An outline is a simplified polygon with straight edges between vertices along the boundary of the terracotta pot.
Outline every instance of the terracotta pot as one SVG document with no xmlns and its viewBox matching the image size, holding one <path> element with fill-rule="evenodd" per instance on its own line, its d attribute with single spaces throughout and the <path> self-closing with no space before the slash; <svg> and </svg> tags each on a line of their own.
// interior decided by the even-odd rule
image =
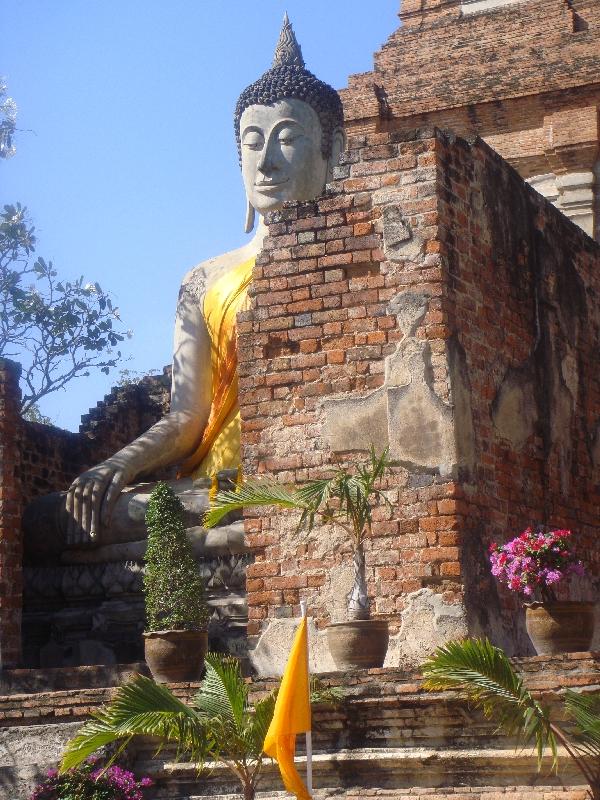
<svg viewBox="0 0 600 800">
<path fill-rule="evenodd" d="M 331 655 L 338 669 L 365 669 L 383 666 L 389 642 L 388 620 L 354 620 L 349 622 L 333 623 L 327 627 L 328 642 Z"/>
<path fill-rule="evenodd" d="M 154 679 L 159 683 L 200 681 L 204 668 L 204 658 L 206 654 L 208 645 L 207 631 L 181 630 L 164 630 L 144 633 L 145 659 Z"/>
<path fill-rule="evenodd" d="M 537 653 L 541 655 L 585 651 L 589 650 L 594 630 L 594 604 L 585 602 L 565 601 L 552 603 L 532 603 L 526 605 L 526 629 Z"/>
</svg>

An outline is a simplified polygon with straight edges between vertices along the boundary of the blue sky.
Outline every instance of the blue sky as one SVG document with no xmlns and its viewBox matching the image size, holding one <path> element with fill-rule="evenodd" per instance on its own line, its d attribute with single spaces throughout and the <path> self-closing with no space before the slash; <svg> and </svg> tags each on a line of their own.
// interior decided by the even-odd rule
<svg viewBox="0 0 600 800">
<path fill-rule="evenodd" d="M 284 11 L 288 11 L 309 69 L 337 88 L 345 87 L 349 74 L 371 70 L 372 55 L 398 26 L 399 0 L 332 0 L 270 0 L 266 2 L 175 0 L 22 0 L 8 4 L 3 11 L 4 35 L 0 69 L 19 108 L 16 156 L 0 165 L 0 203 L 19 202 L 27 205 L 36 228 L 39 255 L 52 260 L 62 278 L 84 277 L 111 291 L 125 324 L 135 335 L 121 348 L 129 360 L 121 366 L 137 371 L 157 370 L 170 361 L 175 303 L 180 279 L 194 263 L 243 244 L 244 199 L 232 127 L 233 108 L 240 91 L 269 67 Z M 76 431 L 80 416 L 104 396 L 119 376 L 115 373 L 79 379 L 41 403 L 41 410 L 59 425 Z"/>
</svg>

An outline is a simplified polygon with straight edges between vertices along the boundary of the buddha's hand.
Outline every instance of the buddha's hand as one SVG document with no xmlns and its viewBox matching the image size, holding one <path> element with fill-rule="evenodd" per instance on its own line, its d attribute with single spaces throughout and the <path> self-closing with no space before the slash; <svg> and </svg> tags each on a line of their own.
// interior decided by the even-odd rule
<svg viewBox="0 0 600 800">
<path fill-rule="evenodd" d="M 91 544 L 98 540 L 101 527 L 108 527 L 114 506 L 122 490 L 133 476 L 124 463 L 113 459 L 109 459 L 83 473 L 75 479 L 68 491 L 66 499 L 66 541 L 68 545 Z"/>
</svg>

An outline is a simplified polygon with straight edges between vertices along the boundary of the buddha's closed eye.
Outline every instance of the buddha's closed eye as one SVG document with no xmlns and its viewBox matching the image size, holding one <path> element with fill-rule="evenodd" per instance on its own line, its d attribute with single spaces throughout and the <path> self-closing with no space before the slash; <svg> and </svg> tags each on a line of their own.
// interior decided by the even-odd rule
<svg viewBox="0 0 600 800">
<path fill-rule="evenodd" d="M 259 150 L 263 148 L 264 144 L 264 138 L 259 132 L 255 131 L 251 131 L 244 136 L 242 144 L 245 147 L 252 150 Z"/>
</svg>

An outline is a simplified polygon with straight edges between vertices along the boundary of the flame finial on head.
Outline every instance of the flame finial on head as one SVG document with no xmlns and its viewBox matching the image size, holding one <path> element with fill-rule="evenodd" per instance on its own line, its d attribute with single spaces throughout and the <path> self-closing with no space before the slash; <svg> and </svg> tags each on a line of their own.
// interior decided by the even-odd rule
<svg viewBox="0 0 600 800">
<path fill-rule="evenodd" d="M 300 47 L 286 12 L 284 15 L 283 24 L 279 39 L 275 50 L 272 67 L 293 66 L 297 66 L 303 68 L 305 64 Z"/>
</svg>

